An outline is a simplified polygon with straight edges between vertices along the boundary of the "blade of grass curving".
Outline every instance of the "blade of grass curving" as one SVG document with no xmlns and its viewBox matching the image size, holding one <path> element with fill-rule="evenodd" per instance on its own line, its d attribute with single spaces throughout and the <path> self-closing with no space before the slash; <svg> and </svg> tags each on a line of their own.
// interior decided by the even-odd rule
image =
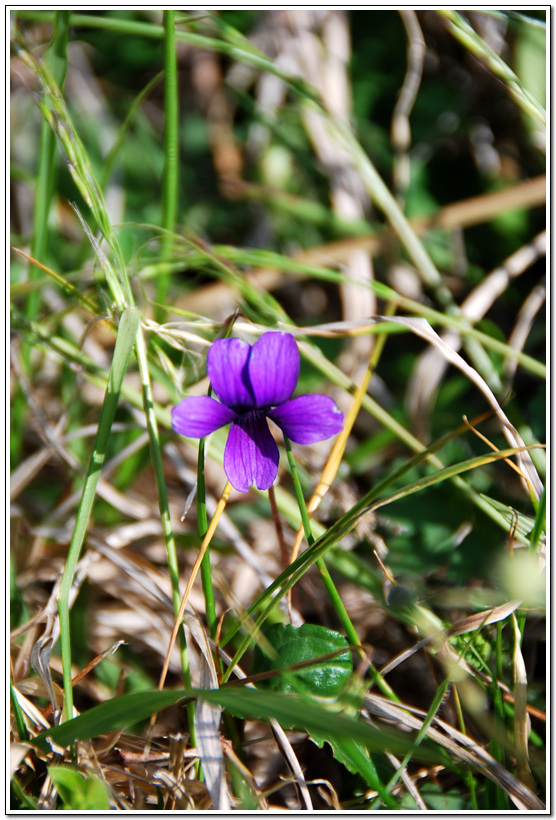
<svg viewBox="0 0 556 820">
<path fill-rule="evenodd" d="M 164 32 L 163 48 L 164 54 L 164 110 L 165 114 L 164 135 L 164 163 L 162 193 L 162 226 L 164 230 L 161 247 L 161 262 L 171 261 L 174 228 L 176 223 L 178 208 L 179 174 L 179 144 L 178 129 L 179 117 L 178 94 L 178 79 L 175 34 L 175 12 L 171 10 L 163 10 Z M 156 300 L 160 305 L 165 303 L 168 290 L 168 275 L 162 275 L 157 278 Z"/>
<path fill-rule="evenodd" d="M 45 272 L 70 295 L 74 298 L 95 315 L 99 314 L 99 309 L 97 305 L 84 294 L 83 294 L 79 288 L 72 283 L 65 277 L 53 270 L 19 248 L 12 247 L 12 250 L 24 258 L 37 268 Z"/>
<path fill-rule="evenodd" d="M 407 751 L 399 767 L 392 777 L 388 782 L 386 786 L 387 790 L 391 790 L 402 776 L 410 761 L 418 747 L 426 737 L 428 730 L 443 702 L 450 681 L 447 677 L 439 687 L 418 732 L 412 749 Z M 381 801 L 377 797 L 369 806 L 369 811 L 377 810 Z"/>
<path fill-rule="evenodd" d="M 537 507 L 534 525 L 530 535 L 530 546 L 531 550 L 536 550 L 542 535 L 546 530 L 546 487 L 545 487 Z"/>
<path fill-rule="evenodd" d="M 122 314 L 105 396 L 101 411 L 97 434 L 88 467 L 80 503 L 61 581 L 58 604 L 64 689 L 65 697 L 64 710 L 67 720 L 73 716 L 73 697 L 72 682 L 69 596 L 77 563 L 85 537 L 91 515 L 101 468 L 104 462 L 112 424 L 116 411 L 124 377 L 137 336 L 141 312 L 135 308 L 129 308 Z"/>
<path fill-rule="evenodd" d="M 389 429 L 413 452 L 422 452 L 426 449 L 424 445 L 373 399 L 370 395 L 366 394 L 363 398 L 362 407 L 369 412 L 382 424 Z M 298 345 L 301 352 L 312 364 L 334 383 L 351 392 L 357 389 L 346 374 L 345 374 L 331 362 L 316 348 L 304 342 L 300 341 Z M 499 512 L 476 492 L 460 476 L 456 475 L 451 479 L 461 491 L 479 508 L 507 532 L 508 530 L 507 522 Z M 438 457 L 433 454 L 428 456 L 430 463 L 439 470 L 445 466 Z M 405 321 L 403 317 L 395 317 L 399 320 Z"/>
<path fill-rule="evenodd" d="M 546 125 L 546 112 L 544 108 L 524 86 L 513 71 L 491 47 L 484 38 L 480 37 L 463 17 L 456 10 L 446 9 L 440 9 L 436 11 L 447 20 L 447 28 L 459 42 L 463 44 L 474 56 L 486 65 L 489 70 L 505 84 L 519 107 L 525 112 Z"/>
<path fill-rule="evenodd" d="M 116 139 L 103 161 L 103 166 L 100 179 L 101 189 L 104 191 L 109 180 L 115 161 L 123 143 L 124 138 L 137 109 L 164 76 L 164 72 L 162 70 L 150 80 L 129 106 L 127 113 L 118 131 Z"/>
<path fill-rule="evenodd" d="M 339 540 L 351 531 L 360 517 L 365 513 L 376 510 L 401 498 L 405 498 L 414 493 L 463 473 L 508 457 L 515 454 L 516 449 L 507 449 L 507 450 L 484 454 L 450 466 L 424 476 L 381 498 L 377 498 L 383 490 L 382 483 L 368 493 L 347 513 L 330 527 L 321 540 L 327 541 L 334 534 Z"/>
<path fill-rule="evenodd" d="M 417 335 L 438 349 L 446 360 L 465 374 L 483 394 L 493 409 L 500 422 L 502 432 L 509 444 L 515 448 L 522 479 L 532 498 L 540 498 L 544 488 L 539 476 L 521 437 L 506 415 L 492 391 L 481 376 L 455 351 L 438 336 L 425 319 L 413 319 L 402 317 L 384 317 L 383 321 L 392 321 L 408 327 Z"/>
</svg>

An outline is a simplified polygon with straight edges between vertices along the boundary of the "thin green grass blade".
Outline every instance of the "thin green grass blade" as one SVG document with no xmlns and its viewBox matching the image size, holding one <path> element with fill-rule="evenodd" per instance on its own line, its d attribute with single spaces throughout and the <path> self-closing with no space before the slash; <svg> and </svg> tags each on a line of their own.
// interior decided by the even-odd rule
<svg viewBox="0 0 556 820">
<path fill-rule="evenodd" d="M 104 191 L 109 180 L 115 162 L 123 144 L 124 139 L 128 131 L 131 122 L 137 110 L 143 101 L 151 92 L 164 76 L 164 72 L 162 70 L 151 79 L 137 96 L 130 105 L 126 115 L 120 127 L 115 141 L 104 159 L 101 180 L 101 189 Z"/>
<path fill-rule="evenodd" d="M 43 120 L 41 127 L 38 156 L 38 164 L 33 217 L 33 231 L 31 243 L 31 257 L 44 261 L 47 247 L 48 225 L 55 173 L 55 159 L 56 147 L 54 135 L 47 123 Z M 67 46 L 69 34 L 69 20 L 70 12 L 60 10 L 55 13 L 53 38 L 46 53 L 45 58 L 51 65 L 59 86 L 63 85 L 67 67 Z M 10 434 L 10 452 L 13 463 L 18 461 L 21 453 L 22 443 L 21 425 L 26 416 L 25 409 L 25 398 L 19 390 L 13 399 L 13 410 Z M 28 318 L 32 320 L 37 317 L 40 303 L 40 291 L 32 289 L 27 296 L 25 311 Z M 22 360 L 26 370 L 30 369 L 30 353 L 28 345 L 22 347 Z M 29 269 L 29 281 L 32 285 L 38 277 L 38 270 L 32 264 Z"/>
<path fill-rule="evenodd" d="M 448 28 L 455 38 L 467 48 L 473 55 L 487 66 L 489 70 L 505 84 L 519 107 L 526 113 L 538 120 L 546 126 L 546 112 L 543 107 L 523 85 L 517 76 L 512 70 L 481 36 L 477 33 L 461 15 L 454 10 L 438 9 L 438 13 L 444 16 L 448 22 Z"/>
<path fill-rule="evenodd" d="M 14 716 L 18 737 L 20 741 L 28 741 L 29 737 L 23 713 L 21 709 L 11 680 L 10 681 L 10 701 Z"/>
<path fill-rule="evenodd" d="M 391 790 L 401 777 L 403 773 L 413 756 L 415 752 L 426 737 L 428 729 L 435 717 L 441 705 L 447 690 L 450 680 L 446 678 L 439 687 L 429 709 L 421 727 L 417 734 L 414 743 L 413 748 L 406 753 L 399 767 L 387 784 L 386 789 Z M 378 809 L 380 802 L 378 798 L 373 801 L 369 809 L 371 811 Z"/>
<path fill-rule="evenodd" d="M 137 336 L 140 318 L 139 310 L 131 308 L 123 312 L 120 324 L 97 434 L 86 475 L 83 491 L 69 548 L 60 588 L 58 607 L 60 622 L 60 632 L 65 700 L 65 716 L 70 719 L 73 714 L 73 697 L 72 684 L 69 597 L 77 563 L 85 537 L 92 511 L 100 472 L 105 459 L 108 442 L 121 391 L 123 380 Z"/>
<path fill-rule="evenodd" d="M 30 262 L 35 267 L 45 272 L 69 295 L 73 297 L 96 316 L 100 311 L 98 306 L 90 299 L 76 286 L 65 277 L 24 252 L 18 248 L 14 247 L 11 249 Z M 35 284 L 43 286 L 46 282 L 46 279 L 41 282 L 35 281 Z M 39 288 L 31 288 L 38 292 Z"/>
<path fill-rule="evenodd" d="M 31 245 L 31 256 L 40 261 L 45 261 L 48 231 L 48 220 L 53 190 L 55 167 L 56 146 L 55 137 L 47 121 L 43 120 L 41 124 L 41 132 L 39 148 L 39 159 L 33 225 L 33 237 Z M 58 86 L 62 87 L 67 69 L 67 47 L 69 36 L 70 11 L 60 11 L 55 12 L 53 38 L 44 58 L 51 65 L 52 74 Z M 37 316 L 40 300 L 40 292 L 32 291 L 28 296 L 26 308 L 27 315 L 31 320 Z M 35 268 L 30 268 L 30 280 L 38 278 Z"/>
<path fill-rule="evenodd" d="M 537 508 L 534 525 L 530 534 L 530 547 L 532 550 L 536 549 L 541 539 L 543 533 L 546 532 L 546 485 Z"/>
<path fill-rule="evenodd" d="M 175 227 L 178 209 L 179 175 L 179 142 L 178 129 L 179 117 L 178 94 L 178 79 L 175 34 L 175 13 L 171 10 L 163 10 L 164 26 L 164 105 L 165 115 L 164 138 L 164 164 L 162 194 L 162 226 L 165 232 L 162 237 L 161 262 L 170 262 L 172 251 L 172 233 Z M 166 301 L 168 289 L 168 276 L 158 276 L 156 295 L 157 302 L 163 305 Z"/>
</svg>

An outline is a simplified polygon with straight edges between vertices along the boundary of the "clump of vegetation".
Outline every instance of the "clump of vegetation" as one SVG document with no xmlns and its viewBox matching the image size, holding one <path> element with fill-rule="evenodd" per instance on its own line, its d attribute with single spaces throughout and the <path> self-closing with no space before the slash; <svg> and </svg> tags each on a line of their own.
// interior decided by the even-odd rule
<svg viewBox="0 0 556 820">
<path fill-rule="evenodd" d="M 545 176 L 545 13 L 422 11 L 45 11 L 12 11 L 11 207 L 11 808 L 17 810 L 543 810 L 545 796 Z"/>
</svg>

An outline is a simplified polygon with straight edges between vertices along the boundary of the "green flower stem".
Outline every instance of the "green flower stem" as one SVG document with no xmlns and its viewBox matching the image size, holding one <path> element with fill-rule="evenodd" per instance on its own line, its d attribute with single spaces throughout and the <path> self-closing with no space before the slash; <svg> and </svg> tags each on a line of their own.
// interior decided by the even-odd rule
<svg viewBox="0 0 556 820">
<path fill-rule="evenodd" d="M 203 557 L 200 569 L 202 586 L 205 602 L 205 607 L 208 629 L 212 638 L 216 638 L 217 620 L 215 599 L 211 573 L 210 550 L 209 545 Z M 208 529 L 208 521 L 206 507 L 206 490 L 204 472 L 205 448 L 205 439 L 201 439 L 199 444 L 197 474 L 197 525 L 199 538 L 202 544 Z"/>
<path fill-rule="evenodd" d="M 340 595 L 326 566 L 324 559 L 320 557 L 315 562 L 335 611 L 349 641 L 355 647 L 361 647 L 361 642 L 344 605 Z M 311 528 L 310 521 L 290 442 L 284 434 L 284 441 L 295 492 L 302 520 L 305 536 L 310 547 L 315 543 Z M 374 681 L 384 694 L 393 699 L 398 700 L 394 692 L 369 661 L 369 671 Z M 358 650 L 361 657 L 366 658 L 363 648 Z"/>
<path fill-rule="evenodd" d="M 165 161 L 163 176 L 162 201 L 162 228 L 163 226 L 161 261 L 168 262 L 171 258 L 173 239 L 178 207 L 179 151 L 179 129 L 178 82 L 175 31 L 175 14 L 173 10 L 165 10 L 163 14 L 164 24 L 164 68 L 165 86 L 164 101 L 165 113 L 164 146 Z M 167 275 L 158 276 L 156 297 L 159 305 L 163 305 L 166 300 L 169 280 Z"/>
<path fill-rule="evenodd" d="M 175 540 L 172 526 L 162 459 L 162 453 L 155 411 L 155 407 L 149 370 L 146 345 L 142 329 L 138 329 L 136 350 L 142 387 L 143 403 L 149 437 L 149 444 L 158 498 L 158 502 L 167 555 L 167 560 L 171 583 L 174 612 L 177 617 L 180 610 L 181 598 L 179 579 L 179 570 Z M 180 628 L 179 637 L 180 659 L 185 687 L 191 686 L 191 678 L 188 653 L 184 631 Z M 187 704 L 191 740 L 192 744 L 196 744 L 194 719 L 195 713 L 195 707 L 193 702 Z"/>
<path fill-rule="evenodd" d="M 141 313 L 136 309 L 129 309 L 122 315 L 111 368 L 95 441 L 89 464 L 61 582 L 58 601 L 58 607 L 60 623 L 60 638 L 63 672 L 63 681 L 65 698 L 64 709 L 66 719 L 73 718 L 73 703 L 69 598 L 77 564 L 86 533 L 95 497 L 96 489 L 104 460 L 123 380 L 135 341 Z"/>
<path fill-rule="evenodd" d="M 268 495 L 271 508 L 272 517 L 274 522 L 277 537 L 279 544 L 283 567 L 287 567 L 290 562 L 288 551 L 284 539 L 276 497 L 274 485 L 271 485 L 268 490 Z"/>
<path fill-rule="evenodd" d="M 337 615 L 351 644 L 360 647 L 360 640 L 325 564 L 323 557 L 317 559 L 316 564 Z M 284 441 L 296 497 L 298 503 L 306 539 L 310 547 L 314 544 L 315 540 L 312 533 L 310 521 L 290 442 L 284 434 Z"/>
</svg>

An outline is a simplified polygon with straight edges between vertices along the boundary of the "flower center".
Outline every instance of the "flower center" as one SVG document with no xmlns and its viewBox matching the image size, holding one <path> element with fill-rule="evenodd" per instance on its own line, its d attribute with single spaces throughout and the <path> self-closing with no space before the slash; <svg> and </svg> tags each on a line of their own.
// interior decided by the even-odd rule
<svg viewBox="0 0 556 820">
<path fill-rule="evenodd" d="M 265 419 L 268 408 L 234 408 L 241 422 L 248 425 L 256 424 Z"/>
</svg>

